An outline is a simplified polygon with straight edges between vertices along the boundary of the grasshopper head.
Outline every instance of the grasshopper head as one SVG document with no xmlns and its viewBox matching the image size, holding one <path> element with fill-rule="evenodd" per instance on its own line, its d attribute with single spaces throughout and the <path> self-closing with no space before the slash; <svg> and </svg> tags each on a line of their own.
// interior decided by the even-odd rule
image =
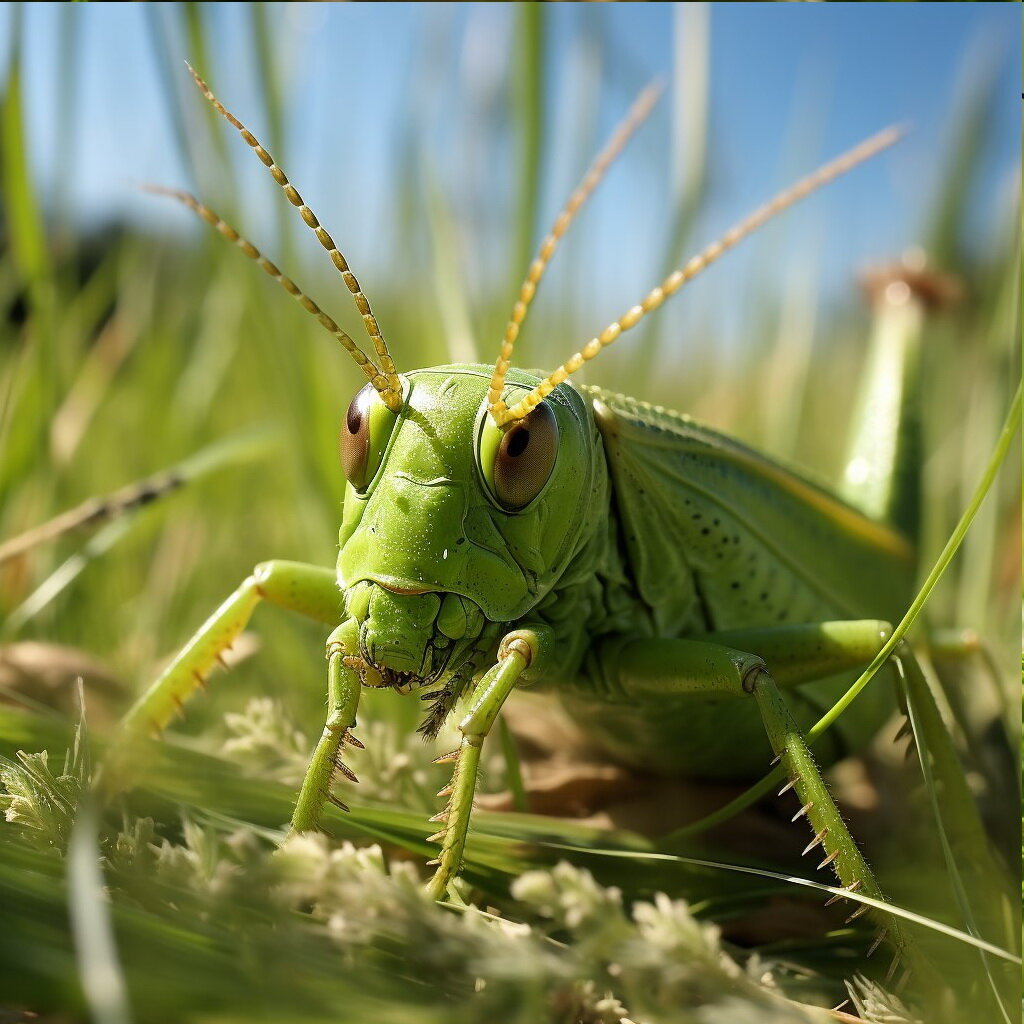
<svg viewBox="0 0 1024 1024">
<path fill-rule="evenodd" d="M 341 429 L 341 457 L 348 482 L 340 540 L 338 579 L 345 596 L 346 613 L 360 623 L 360 655 L 371 669 L 363 678 L 404 690 L 431 681 L 475 657 L 493 653 L 499 624 L 520 621 L 551 589 L 589 538 L 587 508 L 603 496 L 605 485 L 595 431 L 583 399 L 568 385 L 557 388 L 526 418 L 503 430 L 491 418 L 486 407 L 490 367 L 460 365 L 421 370 L 403 377 L 403 406 L 393 414 L 369 384 L 355 396 Z M 511 399 L 527 394 L 541 378 L 514 370 L 505 387 Z"/>
</svg>

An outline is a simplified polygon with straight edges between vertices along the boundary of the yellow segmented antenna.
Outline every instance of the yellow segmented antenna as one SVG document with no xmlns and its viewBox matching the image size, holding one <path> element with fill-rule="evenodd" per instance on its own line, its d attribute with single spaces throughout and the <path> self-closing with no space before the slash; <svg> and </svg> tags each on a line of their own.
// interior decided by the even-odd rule
<svg viewBox="0 0 1024 1024">
<path fill-rule="evenodd" d="M 313 232 L 322 246 L 326 250 L 352 296 L 377 355 L 381 371 L 396 402 L 401 405 L 401 386 L 395 366 L 368 301 L 347 262 L 330 235 L 322 226 L 314 213 L 273 158 L 239 119 L 232 114 L 214 94 L 202 77 L 186 62 L 187 67 L 196 84 L 210 103 L 238 132 L 269 171 L 291 204 L 296 207 L 303 221 Z M 393 403 L 384 399 L 391 408 Z"/>
<path fill-rule="evenodd" d="M 371 383 L 391 410 L 397 412 L 401 409 L 400 396 L 396 396 L 392 384 L 346 332 L 270 260 L 263 256 L 259 249 L 242 236 L 213 210 L 185 191 L 153 185 L 143 185 L 145 191 L 174 198 L 192 210 L 261 267 L 261 269 L 282 286 L 304 309 L 315 317 L 327 331 L 331 333 L 353 357 Z"/>
<path fill-rule="evenodd" d="M 488 403 L 493 416 L 496 409 L 504 410 L 506 406 L 501 399 L 501 393 L 510 364 L 514 345 L 532 299 L 557 246 L 576 214 L 592 193 L 637 128 L 646 120 L 661 94 L 663 85 L 655 81 L 646 87 L 593 163 L 558 215 L 551 229 L 544 239 L 521 287 L 506 327 L 499 356 L 493 372 L 488 395 Z"/>
<path fill-rule="evenodd" d="M 893 144 L 903 135 L 903 129 L 893 126 L 869 138 L 780 193 L 735 225 L 720 238 L 667 277 L 661 284 L 650 291 L 639 304 L 632 307 L 621 317 L 612 323 L 539 384 L 521 400 L 510 407 L 499 401 L 489 404 L 490 415 L 499 426 L 523 418 L 563 381 L 637 323 L 727 251 L 774 216 L 829 182 Z"/>
</svg>

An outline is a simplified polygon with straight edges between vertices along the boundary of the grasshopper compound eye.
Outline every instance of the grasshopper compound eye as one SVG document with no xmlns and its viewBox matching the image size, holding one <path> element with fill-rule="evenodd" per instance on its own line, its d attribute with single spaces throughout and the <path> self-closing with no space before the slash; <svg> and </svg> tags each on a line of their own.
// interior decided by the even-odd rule
<svg viewBox="0 0 1024 1024">
<path fill-rule="evenodd" d="M 480 464 L 483 475 L 494 498 L 506 511 L 513 512 L 521 510 L 538 496 L 550 477 L 557 455 L 559 434 L 555 416 L 548 402 L 541 402 L 525 417 L 503 432 L 488 420 L 485 424 L 480 443 Z"/>
<path fill-rule="evenodd" d="M 366 384 L 356 395 L 350 403 L 340 434 L 340 457 L 343 470 L 348 481 L 359 494 L 365 492 L 380 466 L 389 439 L 397 417 L 384 403 L 372 384 Z"/>
</svg>

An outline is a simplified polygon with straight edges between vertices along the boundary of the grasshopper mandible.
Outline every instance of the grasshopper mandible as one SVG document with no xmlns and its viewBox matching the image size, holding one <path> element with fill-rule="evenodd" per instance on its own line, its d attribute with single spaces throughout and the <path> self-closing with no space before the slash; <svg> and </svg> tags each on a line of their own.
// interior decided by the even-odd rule
<svg viewBox="0 0 1024 1024">
<path fill-rule="evenodd" d="M 900 418 L 894 414 L 879 458 L 837 497 L 810 479 L 683 415 L 568 380 L 572 374 L 749 233 L 791 204 L 892 143 L 900 132 L 887 129 L 782 192 L 669 277 L 551 374 L 537 375 L 510 367 L 515 340 L 544 271 L 569 223 L 657 98 L 654 88 L 643 93 L 561 212 L 531 266 L 511 315 L 495 366 L 449 365 L 398 373 L 365 295 L 337 246 L 270 155 L 193 70 L 197 85 L 260 158 L 333 260 L 360 312 L 374 352 L 371 358 L 306 294 L 214 212 L 189 194 L 163 189 L 189 206 L 274 278 L 344 346 L 367 376 L 341 423 L 340 454 L 347 485 L 336 570 L 278 560 L 262 563 L 217 610 L 127 715 L 122 739 L 160 731 L 194 692 L 264 599 L 328 624 L 328 717 L 312 756 L 290 825 L 299 833 L 316 827 L 337 780 L 352 774 L 341 758 L 345 747 L 362 747 L 353 734 L 362 687 L 389 687 L 430 701 L 421 730 L 431 737 L 463 699 L 460 748 L 445 756 L 455 767 L 435 841 L 441 845 L 428 891 L 442 899 L 461 868 L 482 744 L 510 692 L 520 684 L 553 690 L 614 758 L 653 771 L 735 778 L 756 778 L 774 757 L 782 762 L 825 865 L 831 865 L 845 890 L 884 899 L 821 778 L 800 733 L 842 692 L 835 674 L 866 664 L 879 651 L 911 595 L 914 565 L 911 541 L 890 525 L 913 500 L 913 484 L 901 463 Z M 818 755 L 827 762 L 862 744 L 892 710 L 892 693 L 875 685 L 833 730 Z"/>
</svg>

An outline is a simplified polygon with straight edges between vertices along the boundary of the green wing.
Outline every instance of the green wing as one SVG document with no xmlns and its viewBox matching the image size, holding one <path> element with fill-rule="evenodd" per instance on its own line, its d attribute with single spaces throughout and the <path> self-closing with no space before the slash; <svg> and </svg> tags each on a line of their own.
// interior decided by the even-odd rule
<svg viewBox="0 0 1024 1024">
<path fill-rule="evenodd" d="M 683 415 L 594 388 L 584 388 L 604 442 L 614 487 L 614 502 L 637 591 L 652 613 L 660 635 L 682 635 L 688 632 L 844 618 L 900 619 L 912 595 L 914 560 L 910 544 L 894 530 L 869 519 L 812 480 Z"/>
</svg>

